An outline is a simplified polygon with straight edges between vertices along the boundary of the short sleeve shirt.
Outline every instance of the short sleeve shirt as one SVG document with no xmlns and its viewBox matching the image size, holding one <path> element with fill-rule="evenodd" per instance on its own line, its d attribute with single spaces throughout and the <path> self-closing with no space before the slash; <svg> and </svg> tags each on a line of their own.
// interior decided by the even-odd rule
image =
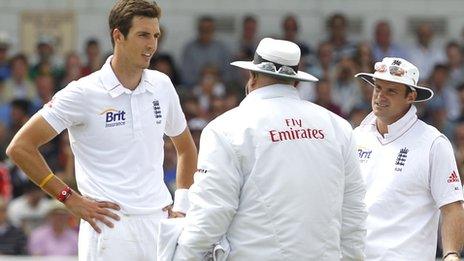
<svg viewBox="0 0 464 261">
<path fill-rule="evenodd" d="M 366 183 L 367 189 L 365 200 L 368 212 L 366 246 L 366 260 L 435 260 L 438 223 L 440 213 L 439 208 L 447 204 L 458 201 L 463 199 L 462 188 L 451 145 L 444 135 L 434 128 L 418 119 L 414 105 L 402 118 L 388 127 L 388 133 L 383 136 L 378 133 L 375 123 L 375 116 L 371 113 L 355 131 L 355 135 L 358 145 L 358 153 L 363 177 Z"/>
<path fill-rule="evenodd" d="M 182 133 L 186 127 L 185 117 L 181 108 L 178 96 L 169 78 L 160 72 L 144 69 L 139 85 L 132 91 L 123 87 L 115 75 L 110 64 L 111 56 L 100 70 L 70 84 L 54 96 L 52 100 L 39 112 L 52 127 L 59 133 L 65 129 L 69 131 L 71 147 L 75 156 L 76 179 L 81 194 L 101 200 L 111 200 L 121 205 L 122 211 L 131 214 L 151 213 L 171 203 L 172 200 L 163 180 L 164 134 L 171 136 L 176 136 Z"/>
</svg>

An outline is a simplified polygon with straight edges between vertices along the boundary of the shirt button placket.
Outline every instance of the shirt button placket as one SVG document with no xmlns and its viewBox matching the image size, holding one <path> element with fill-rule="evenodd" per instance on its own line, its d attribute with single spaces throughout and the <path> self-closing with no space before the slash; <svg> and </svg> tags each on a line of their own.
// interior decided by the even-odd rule
<svg viewBox="0 0 464 261">
<path fill-rule="evenodd" d="M 134 137 L 137 139 L 141 137 L 142 130 L 141 117 L 142 119 L 140 112 L 139 104 L 138 100 L 140 99 L 140 95 L 132 93 L 131 96 L 131 105 L 132 113 L 133 127 Z"/>
</svg>

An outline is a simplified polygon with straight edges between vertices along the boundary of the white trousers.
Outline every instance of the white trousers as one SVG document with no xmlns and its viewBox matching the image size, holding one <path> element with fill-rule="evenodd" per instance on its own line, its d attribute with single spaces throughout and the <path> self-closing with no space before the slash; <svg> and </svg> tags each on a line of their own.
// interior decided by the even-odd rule
<svg viewBox="0 0 464 261">
<path fill-rule="evenodd" d="M 117 221 L 113 221 L 114 228 L 110 228 L 102 223 L 97 223 L 102 231 L 100 234 L 93 229 L 88 222 L 81 220 L 80 226 L 78 248 L 79 261 L 126 261 L 130 260 L 137 261 L 156 261 L 156 249 L 158 233 L 158 225 L 161 220 L 167 218 L 168 213 L 159 209 L 159 213 L 147 215 L 124 215 L 119 213 L 121 220 Z"/>
</svg>

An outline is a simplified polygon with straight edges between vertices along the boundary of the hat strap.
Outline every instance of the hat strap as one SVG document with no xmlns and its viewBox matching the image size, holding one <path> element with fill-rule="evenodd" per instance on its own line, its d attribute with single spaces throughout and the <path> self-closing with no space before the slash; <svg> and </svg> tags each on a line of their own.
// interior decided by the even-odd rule
<svg viewBox="0 0 464 261">
<path fill-rule="evenodd" d="M 276 69 L 277 72 L 282 66 L 286 66 L 292 68 L 296 73 L 298 70 L 298 65 L 293 66 L 285 65 L 273 62 L 263 58 L 259 54 L 255 52 L 254 58 L 253 61 L 254 64 L 259 64 L 263 62 L 269 62 L 275 65 Z"/>
</svg>

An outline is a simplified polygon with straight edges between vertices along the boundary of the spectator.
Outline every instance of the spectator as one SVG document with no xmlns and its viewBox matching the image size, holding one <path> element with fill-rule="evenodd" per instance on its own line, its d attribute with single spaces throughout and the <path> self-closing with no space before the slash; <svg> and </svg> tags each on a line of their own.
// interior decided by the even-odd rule
<svg viewBox="0 0 464 261">
<path fill-rule="evenodd" d="M 182 78 L 187 87 L 192 87 L 199 82 L 201 70 L 207 65 L 214 66 L 219 69 L 219 74 L 225 79 L 229 79 L 228 73 L 231 56 L 229 51 L 223 43 L 215 39 L 215 20 L 209 16 L 202 16 L 198 21 L 198 33 L 197 38 L 190 42 L 184 47 L 182 57 L 183 70 L 182 71 Z"/>
<path fill-rule="evenodd" d="M 5 32 L 0 31 L 0 81 L 4 81 L 10 77 L 10 68 L 8 62 L 8 53 L 10 46 L 10 39 L 7 33 Z"/>
<path fill-rule="evenodd" d="M 317 56 L 315 61 L 310 62 L 310 65 L 308 69 L 309 73 L 310 73 L 319 79 L 325 79 L 330 81 L 334 80 L 335 68 L 336 63 L 335 62 L 333 48 L 332 44 L 328 42 L 323 42 L 319 44 L 317 52 Z"/>
<path fill-rule="evenodd" d="M 354 61 L 357 65 L 358 71 L 367 71 L 371 70 L 374 66 L 373 54 L 372 52 L 371 45 L 366 42 L 362 42 L 357 45 L 356 50 L 354 54 Z M 370 88 L 368 92 L 371 92 Z"/>
<path fill-rule="evenodd" d="M 457 94 L 459 102 L 460 110 L 459 116 L 456 118 L 459 120 L 463 120 L 464 122 L 464 82 L 462 82 L 457 88 Z"/>
<path fill-rule="evenodd" d="M 253 58 L 254 52 L 258 43 L 258 34 L 257 36 L 258 21 L 254 15 L 248 15 L 243 18 L 242 23 L 242 31 L 239 39 L 235 46 L 234 55 L 234 59 L 241 60 L 252 60 Z M 242 70 L 231 68 L 232 78 L 232 82 L 237 85 L 241 86 L 245 85 L 248 78 L 248 75 Z"/>
<path fill-rule="evenodd" d="M 22 255 L 26 254 L 26 244 L 27 240 L 26 236 L 22 230 L 10 224 L 7 220 L 7 205 L 6 201 L 0 198 L 0 255 Z"/>
<path fill-rule="evenodd" d="M 238 89 L 232 87 L 228 87 L 227 89 L 226 87 L 226 92 L 224 100 L 225 104 L 225 109 L 228 110 L 232 109 L 238 106 L 240 102 L 243 98 L 240 94 L 239 90 L 236 90 Z"/>
<path fill-rule="evenodd" d="M 36 47 L 37 56 L 35 60 L 36 60 L 30 71 L 30 75 L 32 79 L 33 79 L 39 75 L 44 74 L 50 74 L 54 76 L 58 75 L 59 69 L 59 65 L 60 59 L 57 59 L 54 55 L 55 51 L 55 47 L 56 41 L 52 36 L 46 35 L 41 35 L 38 40 Z"/>
<path fill-rule="evenodd" d="M 243 18 L 242 25 L 242 31 L 240 39 L 239 38 L 237 49 L 234 57 L 238 59 L 252 60 L 256 48 L 258 43 L 258 37 L 257 33 L 258 23 L 256 17 L 253 15 L 248 15 Z"/>
<path fill-rule="evenodd" d="M 177 66 L 173 55 L 164 48 L 167 35 L 167 30 L 164 26 L 160 25 L 160 35 L 158 39 L 158 44 L 156 53 L 152 56 L 149 69 L 155 69 L 154 66 L 164 68 L 170 63 L 170 68 L 171 66 L 173 71 L 172 75 L 168 75 L 176 88 L 179 91 L 178 87 L 182 87 L 182 78 Z M 163 70 L 162 72 L 166 74 Z"/>
<path fill-rule="evenodd" d="M 455 88 L 461 83 L 464 82 L 464 64 L 463 53 L 461 48 L 457 42 L 452 41 L 447 44 L 446 48 L 447 64 L 450 70 L 450 74 L 449 85 Z"/>
<path fill-rule="evenodd" d="M 375 39 L 372 47 L 374 60 L 376 62 L 381 61 L 383 57 L 396 57 L 407 58 L 405 52 L 397 44 L 393 42 L 390 24 L 386 21 L 379 21 L 375 27 Z"/>
<path fill-rule="evenodd" d="M 217 68 L 212 66 L 206 66 L 202 71 L 200 80 L 198 85 L 193 88 L 193 93 L 197 98 L 200 104 L 200 108 L 204 111 L 208 111 L 211 104 L 211 100 L 215 97 L 223 97 L 225 94 L 225 86 L 220 79 L 220 76 Z"/>
<path fill-rule="evenodd" d="M 29 115 L 31 111 L 31 104 L 29 100 L 23 99 L 15 99 L 8 104 L 0 105 L 0 123 L 5 126 L 6 130 L 6 135 L 2 138 L 0 134 L 0 148 L 2 143 L 3 142 L 9 142 L 22 125 L 29 119 Z M 2 155 L 2 152 L 0 152 L 0 155 Z"/>
<path fill-rule="evenodd" d="M 51 100 L 55 92 L 55 85 L 54 78 L 50 75 L 40 75 L 35 79 L 35 83 L 38 95 L 33 101 L 32 99 L 32 112 L 35 113 Z"/>
<path fill-rule="evenodd" d="M 435 64 L 443 63 L 445 59 L 445 56 L 443 51 L 443 47 L 436 45 L 433 41 L 434 32 L 430 24 L 426 23 L 421 23 L 416 29 L 416 41 L 415 45 L 411 47 L 409 51 L 409 55 L 412 63 L 416 64 L 421 73 L 420 76 L 419 81 L 424 81 L 428 79 L 431 74 Z"/>
<path fill-rule="evenodd" d="M 32 108 L 32 105 L 30 101 L 25 99 L 16 99 L 10 102 L 10 122 L 9 120 L 10 126 L 9 124 L 10 130 L 10 137 L 11 139 L 21 127 L 27 122 L 30 117 L 31 112 Z"/>
<path fill-rule="evenodd" d="M 9 205 L 7 211 L 8 217 L 10 221 L 13 225 L 17 227 L 21 227 L 27 234 L 33 229 L 37 227 L 42 223 L 45 216 L 48 210 L 49 210 L 50 200 L 45 197 L 45 193 L 38 188 L 33 182 L 27 182 L 24 188 L 25 192 L 24 195 L 18 197 L 12 200 Z"/>
<path fill-rule="evenodd" d="M 367 82 L 358 80 L 357 82 L 361 93 L 361 100 L 353 107 L 363 108 L 367 108 L 369 112 L 371 108 L 372 94 L 372 86 L 368 83 Z"/>
<path fill-rule="evenodd" d="M 12 196 L 12 186 L 10 178 L 9 170 L 6 165 L 0 159 L 0 200 L 2 200 L 6 202 L 9 202 Z"/>
<path fill-rule="evenodd" d="M 164 161 L 163 165 L 164 175 L 164 181 L 172 196 L 174 196 L 174 195 L 176 188 L 176 174 L 177 158 L 176 151 L 174 145 L 170 139 L 166 138 L 164 140 Z"/>
<path fill-rule="evenodd" d="M 193 121 L 189 122 L 189 128 L 191 128 L 192 136 L 193 139 L 196 146 L 199 148 L 200 143 L 200 139 L 203 128 L 209 123 L 206 121 L 201 121 L 203 120 L 197 121 Z"/>
<path fill-rule="evenodd" d="M 337 64 L 336 69 L 336 77 L 333 86 L 333 96 L 334 101 L 341 109 L 343 115 L 349 115 L 349 114 L 355 105 L 361 102 L 361 97 L 362 97 L 358 82 L 354 77 L 355 73 L 357 70 L 356 65 L 352 59 L 345 57 Z"/>
<path fill-rule="evenodd" d="M 320 80 L 316 85 L 316 98 L 315 103 L 329 110 L 338 115 L 343 117 L 343 114 L 339 106 L 334 103 L 332 97 L 332 87 L 329 81 L 325 80 Z"/>
<path fill-rule="evenodd" d="M 58 83 L 57 90 L 61 90 L 63 88 L 71 82 L 77 80 L 81 77 L 82 77 L 82 67 L 80 57 L 74 52 L 69 52 L 66 56 L 64 69 L 57 78 L 58 79 Z"/>
<path fill-rule="evenodd" d="M 172 82 L 175 87 L 178 87 L 181 83 L 181 78 L 174 61 L 170 55 L 166 54 L 155 54 L 151 59 L 149 69 L 156 70 L 168 75 Z"/>
<path fill-rule="evenodd" d="M 10 62 L 11 74 L 11 78 L 5 81 L 2 94 L 0 92 L 0 105 L 11 102 L 14 99 L 27 99 L 31 100 L 35 98 L 37 94 L 35 87 L 33 83 L 28 77 L 28 61 L 27 57 L 23 54 L 17 54 L 12 58 Z"/>
<path fill-rule="evenodd" d="M 191 119 L 200 118 L 206 118 L 206 116 L 205 111 L 202 110 L 199 103 L 198 98 L 193 95 L 184 95 L 186 96 L 182 97 L 181 103 L 182 105 L 182 109 L 184 112 L 187 122 L 191 120 Z"/>
<path fill-rule="evenodd" d="M 213 96 L 210 101 L 209 112 L 209 120 L 211 121 L 213 120 L 220 115 L 226 112 L 227 111 L 227 107 L 225 101 L 226 100 L 221 97 L 215 96 Z"/>
<path fill-rule="evenodd" d="M 330 16 L 327 20 L 326 24 L 329 35 L 327 42 L 331 43 L 333 50 L 334 54 L 333 55 L 336 62 L 340 61 L 344 57 L 353 57 L 356 50 L 356 44 L 350 41 L 347 37 L 346 33 L 348 25 L 348 20 L 344 14 L 340 13 L 335 13 Z"/>
<path fill-rule="evenodd" d="M 71 215 L 62 203 L 55 200 L 53 200 L 49 206 L 47 213 L 45 224 L 38 227 L 31 232 L 28 244 L 28 251 L 30 255 L 39 256 L 62 256 L 77 255 L 78 247 L 78 232 L 70 228 L 69 224 L 71 217 Z"/>
<path fill-rule="evenodd" d="M 6 157 L 5 151 L 8 144 L 9 143 L 8 130 L 5 124 L 0 120 L 0 162 L 1 162 L 5 161 Z"/>
<path fill-rule="evenodd" d="M 69 134 L 66 130 L 57 137 L 58 156 L 56 156 L 58 163 L 57 169 L 62 170 L 55 174 L 61 179 L 66 182 L 69 186 L 77 191 L 77 187 L 74 170 L 74 155 L 71 148 L 69 138 Z"/>
<path fill-rule="evenodd" d="M 100 45 L 97 39 L 95 38 L 91 38 L 87 40 L 85 50 L 86 60 L 86 64 L 82 67 L 81 71 L 81 75 L 84 76 L 88 75 L 98 70 L 102 67 L 103 63 L 103 60 L 101 54 Z"/>
<path fill-rule="evenodd" d="M 454 120 L 459 117 L 460 111 L 460 103 L 458 95 L 456 89 L 448 85 L 449 83 L 449 67 L 445 65 L 441 64 L 436 64 L 433 69 L 429 84 L 430 88 L 434 91 L 434 99 L 428 102 L 426 108 L 433 108 L 433 111 L 437 112 L 437 110 L 442 108 L 444 113 L 445 119 Z"/>
<path fill-rule="evenodd" d="M 284 40 L 290 41 L 296 43 L 299 47 L 301 51 L 301 59 L 307 59 L 311 54 L 312 56 L 313 52 L 308 44 L 298 39 L 299 27 L 298 21 L 296 16 L 292 14 L 287 14 L 284 18 L 281 23 L 282 33 L 283 33 L 282 38 Z"/>
</svg>

